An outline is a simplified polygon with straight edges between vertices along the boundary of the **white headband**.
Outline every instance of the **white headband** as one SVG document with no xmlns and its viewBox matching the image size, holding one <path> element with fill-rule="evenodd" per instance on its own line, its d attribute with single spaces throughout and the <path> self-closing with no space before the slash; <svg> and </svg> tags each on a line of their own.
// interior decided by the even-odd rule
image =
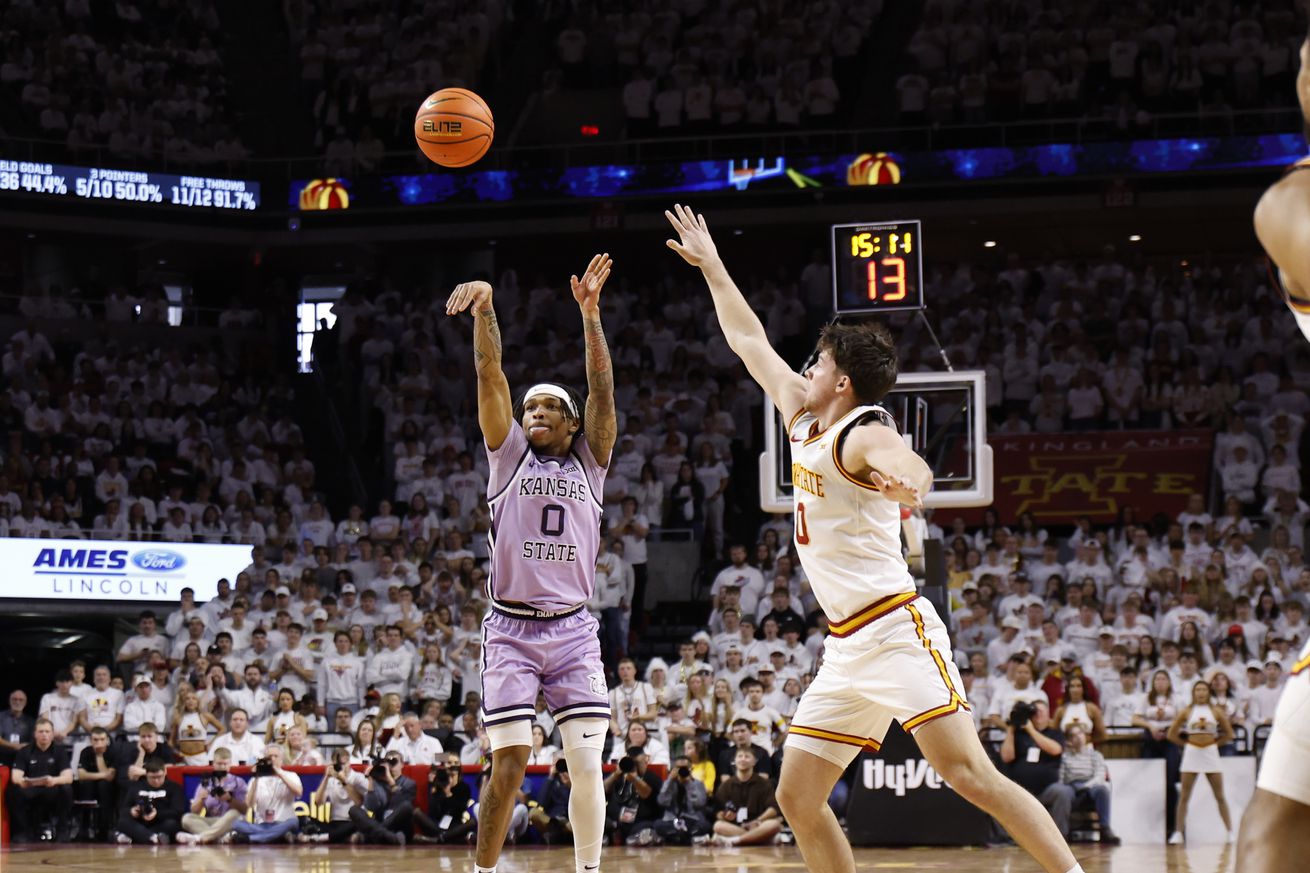
<svg viewBox="0 0 1310 873">
<path fill-rule="evenodd" d="M 579 419 L 578 411 L 572 398 L 562 387 L 551 383 L 539 383 L 530 388 L 524 396 L 525 405 L 528 398 L 537 395 L 547 395 L 559 399 L 569 411 L 574 419 Z"/>
</svg>

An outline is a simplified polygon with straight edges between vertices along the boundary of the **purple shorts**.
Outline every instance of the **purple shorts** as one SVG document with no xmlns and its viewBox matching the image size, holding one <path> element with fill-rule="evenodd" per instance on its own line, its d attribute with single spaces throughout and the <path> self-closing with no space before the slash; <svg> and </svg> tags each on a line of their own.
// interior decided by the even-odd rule
<svg viewBox="0 0 1310 873">
<path fill-rule="evenodd" d="M 600 649 L 597 620 L 585 609 L 561 618 L 543 620 L 512 617 L 493 608 L 483 620 L 483 719 L 487 726 L 535 718 L 538 691 L 543 688 L 548 709 L 558 723 L 581 717 L 610 719 L 608 691 Z"/>
</svg>

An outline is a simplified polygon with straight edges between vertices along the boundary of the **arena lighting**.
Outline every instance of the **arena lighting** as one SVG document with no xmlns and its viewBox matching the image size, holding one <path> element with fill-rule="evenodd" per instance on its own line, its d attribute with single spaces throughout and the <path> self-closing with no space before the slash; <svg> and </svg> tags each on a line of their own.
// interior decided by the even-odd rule
<svg viewBox="0 0 1310 873">
<path fill-rule="evenodd" d="M 1129 242 L 1139 242 L 1143 239 L 1140 234 L 1133 234 L 1128 237 Z"/>
<path fill-rule="evenodd" d="M 984 248 L 993 248 L 997 246 L 997 242 L 993 240 L 988 240 L 983 243 Z"/>
</svg>

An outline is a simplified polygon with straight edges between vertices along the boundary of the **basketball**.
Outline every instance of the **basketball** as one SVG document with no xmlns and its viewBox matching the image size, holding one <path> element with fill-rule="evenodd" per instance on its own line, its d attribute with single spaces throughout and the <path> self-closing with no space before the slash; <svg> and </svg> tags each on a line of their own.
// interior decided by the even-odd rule
<svg viewBox="0 0 1310 873">
<path fill-rule="evenodd" d="M 438 90 L 425 99 L 419 107 L 414 124 L 415 137 L 420 148 L 429 159 L 442 166 L 452 168 L 466 167 L 478 161 L 488 151 L 494 136 L 494 121 L 490 108 L 480 96 L 466 89 L 452 87 Z"/>
</svg>

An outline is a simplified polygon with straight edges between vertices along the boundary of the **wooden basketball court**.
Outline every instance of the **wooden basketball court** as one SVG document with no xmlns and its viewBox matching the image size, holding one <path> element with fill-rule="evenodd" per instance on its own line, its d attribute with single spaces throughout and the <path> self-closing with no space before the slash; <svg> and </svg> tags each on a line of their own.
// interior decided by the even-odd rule
<svg viewBox="0 0 1310 873">
<path fill-rule="evenodd" d="M 471 848 L 352 846 L 133 847 L 72 845 L 59 847 L 25 846 L 0 852 L 0 868 L 9 873 L 49 873 L 53 870 L 118 871 L 125 873 L 292 873 L 431 873 L 435 871 L 470 871 L 474 862 Z M 794 847 L 742 849 L 708 848 L 606 849 L 601 868 L 606 873 L 671 873 L 677 871 L 732 871 L 736 873 L 805 870 L 804 864 Z M 1166 847 L 1162 846 L 1073 847 L 1087 873 L 1229 873 L 1233 868 L 1232 846 Z M 946 870 L 959 873 L 1041 873 L 1035 863 L 1018 848 L 982 849 L 856 849 L 856 861 L 860 870 Z M 505 873 L 556 873 L 574 869 L 572 849 L 524 847 L 506 850 L 498 867 Z"/>
</svg>

